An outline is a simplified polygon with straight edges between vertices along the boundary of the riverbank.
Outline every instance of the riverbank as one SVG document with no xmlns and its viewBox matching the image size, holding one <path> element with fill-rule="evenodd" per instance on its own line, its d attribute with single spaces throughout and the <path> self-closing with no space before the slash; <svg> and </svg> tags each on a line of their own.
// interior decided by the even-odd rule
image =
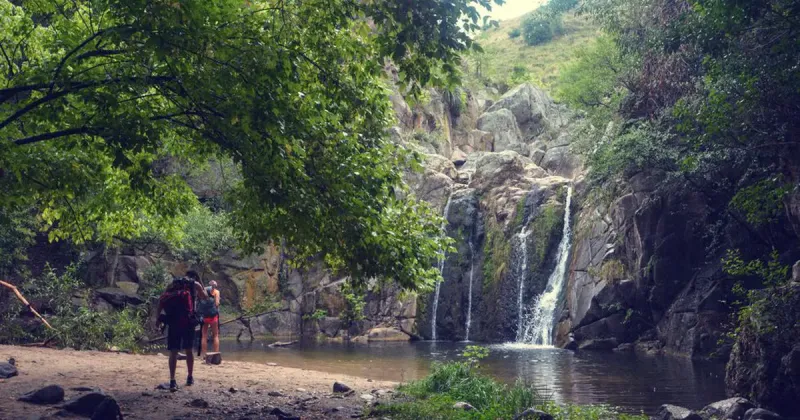
<svg viewBox="0 0 800 420">
<path fill-rule="evenodd" d="M 116 399 L 126 419 L 180 418 L 227 419 L 254 418 L 280 418 L 269 414 L 276 408 L 285 413 L 305 419 L 347 419 L 362 413 L 366 401 L 361 395 L 368 394 L 375 396 L 395 387 L 397 383 L 259 363 L 225 361 L 219 366 L 195 363 L 195 386 L 183 387 L 176 393 L 155 389 L 158 384 L 168 380 L 167 356 L 159 355 L 134 355 L 108 352 L 61 350 L 0 345 L 0 362 L 14 357 L 20 375 L 7 379 L 0 379 L 0 418 L 33 418 L 54 416 L 60 409 L 55 406 L 38 406 L 16 400 L 21 394 L 52 384 L 62 386 L 66 392 L 65 400 L 82 395 L 73 388 L 99 388 Z M 344 383 L 356 391 L 348 396 L 333 394 L 332 387 L 335 380 Z M 179 361 L 177 377 L 181 383 L 186 377 L 185 362 Z M 196 402 L 193 407 L 192 402 L 199 399 L 206 403 Z"/>
</svg>

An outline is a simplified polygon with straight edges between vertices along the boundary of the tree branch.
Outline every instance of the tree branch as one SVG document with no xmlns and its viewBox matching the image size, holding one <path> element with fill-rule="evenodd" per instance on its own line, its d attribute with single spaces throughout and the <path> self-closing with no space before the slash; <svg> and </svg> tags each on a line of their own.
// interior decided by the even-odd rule
<svg viewBox="0 0 800 420">
<path fill-rule="evenodd" d="M 98 130 L 88 127 L 83 127 L 79 128 L 75 128 L 46 133 L 15 140 L 14 143 L 20 146 L 47 140 L 74 135 L 92 134 L 96 134 Z"/>
<path fill-rule="evenodd" d="M 137 77 L 119 78 L 107 80 L 77 83 L 64 90 L 50 93 L 37 100 L 32 102 L 9 117 L 0 124 L 0 130 L 29 112 L 43 104 L 80 90 L 93 87 L 111 85 L 119 83 L 133 83 L 141 81 L 155 84 L 176 79 L 174 77 L 162 76 L 147 76 L 145 77 Z"/>
<path fill-rule="evenodd" d="M 57 67 L 53 76 L 48 93 L 48 95 L 52 93 L 56 82 L 61 71 L 67 60 L 74 54 L 84 47 L 93 40 L 105 33 L 108 30 L 102 30 L 97 32 L 85 40 L 80 44 L 73 49 L 64 56 Z"/>
</svg>

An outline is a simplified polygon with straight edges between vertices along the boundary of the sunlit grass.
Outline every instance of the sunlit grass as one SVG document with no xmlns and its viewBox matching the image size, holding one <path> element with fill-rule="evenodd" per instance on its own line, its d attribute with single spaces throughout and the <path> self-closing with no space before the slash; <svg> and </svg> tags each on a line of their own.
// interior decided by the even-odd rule
<svg viewBox="0 0 800 420">
<path fill-rule="evenodd" d="M 479 83 L 475 72 L 480 61 L 482 78 L 497 82 L 504 82 L 510 85 L 514 85 L 527 81 L 545 89 L 552 94 L 555 90 L 560 70 L 573 58 L 578 47 L 585 45 L 599 35 L 599 28 L 585 16 L 577 16 L 570 12 L 563 16 L 564 33 L 551 41 L 537 46 L 527 46 L 522 37 L 513 39 L 509 37 L 509 31 L 520 26 L 524 17 L 499 22 L 501 26 L 486 31 L 475 38 L 484 50 L 484 54 L 474 54 L 467 58 L 468 66 L 465 82 L 468 86 Z M 520 75 L 520 68 L 525 70 Z M 514 67 L 518 69 L 515 75 Z"/>
<path fill-rule="evenodd" d="M 412 382 L 399 388 L 400 393 L 394 402 L 374 408 L 369 415 L 376 416 L 389 416 L 394 419 L 509 419 L 527 409 L 532 407 L 553 415 L 556 420 L 646 420 L 646 416 L 619 414 L 610 407 L 600 406 L 561 405 L 540 396 L 531 388 L 520 382 L 510 387 L 478 373 L 477 369 L 463 362 L 434 365 L 432 372 L 424 379 Z M 452 407 L 457 402 L 466 402 L 476 408 L 472 411 L 466 411 Z"/>
</svg>

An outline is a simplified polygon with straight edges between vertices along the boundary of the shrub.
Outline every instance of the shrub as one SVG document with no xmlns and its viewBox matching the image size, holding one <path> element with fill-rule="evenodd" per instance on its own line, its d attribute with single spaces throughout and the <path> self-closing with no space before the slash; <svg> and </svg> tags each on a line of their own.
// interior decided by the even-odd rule
<svg viewBox="0 0 800 420">
<path fill-rule="evenodd" d="M 518 27 L 513 29 L 508 33 L 510 39 L 515 39 L 520 37 L 522 33 L 521 29 Z"/>
<path fill-rule="evenodd" d="M 100 312 L 73 302 L 73 298 L 79 296 L 88 297 L 88 293 L 78 275 L 80 266 L 72 264 L 60 275 L 48 265 L 41 276 L 30 279 L 19 288 L 29 301 L 34 302 L 55 330 L 46 329 L 39 321 L 30 319 L 27 311 L 18 300 L 13 300 L 0 315 L 3 327 L 0 331 L 0 343 L 17 343 L 52 340 L 60 346 L 82 349 L 92 349 L 103 350 L 114 346 L 136 352 L 139 348 L 138 341 L 144 334 L 143 326 L 146 309 L 128 308 L 118 312 Z"/>
<path fill-rule="evenodd" d="M 558 420 L 582 420 L 586 419 L 607 420 L 640 420 L 648 417 L 619 414 L 606 406 L 590 406 L 560 405 L 542 398 L 530 387 L 518 381 L 514 386 L 503 385 L 486 376 L 481 375 L 474 366 L 467 362 L 452 362 L 445 364 L 435 364 L 430 374 L 424 379 L 410 383 L 399 388 L 402 398 L 397 402 L 379 406 L 372 411 L 369 415 L 378 416 L 388 415 L 396 419 L 417 419 L 421 418 L 452 419 L 484 419 L 511 418 L 529 408 L 534 407 L 551 414 Z M 459 401 L 467 402 L 477 409 L 472 411 L 454 409 L 453 404 Z"/>
<path fill-rule="evenodd" d="M 529 16 L 522 22 L 522 35 L 527 45 L 533 46 L 542 44 L 550 41 L 553 37 L 562 33 L 562 23 L 560 15 L 551 17 L 546 17 L 545 15 L 536 13 Z"/>
<path fill-rule="evenodd" d="M 224 212 L 213 212 L 206 207 L 201 205 L 189 212 L 186 216 L 186 224 L 183 231 L 182 238 L 171 246 L 176 254 L 186 261 L 203 266 L 216 256 L 236 246 L 236 241 L 230 223 L 228 214 Z"/>
</svg>

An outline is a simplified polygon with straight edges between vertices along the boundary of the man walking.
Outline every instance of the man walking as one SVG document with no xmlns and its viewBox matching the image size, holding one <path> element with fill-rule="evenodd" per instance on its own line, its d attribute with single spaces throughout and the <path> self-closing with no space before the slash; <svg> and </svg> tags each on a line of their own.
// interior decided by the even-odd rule
<svg viewBox="0 0 800 420">
<path fill-rule="evenodd" d="M 186 383 L 187 387 L 193 385 L 193 369 L 194 359 L 192 351 L 195 335 L 195 327 L 199 325 L 195 308 L 196 299 L 206 299 L 207 296 L 202 285 L 199 281 L 199 276 L 195 271 L 189 270 L 183 278 L 175 279 L 159 299 L 158 314 L 163 310 L 166 314 L 163 319 L 167 326 L 167 348 L 169 352 L 170 391 L 177 391 L 178 387 L 175 377 L 178 353 L 181 349 L 185 352 L 188 372 Z"/>
</svg>

